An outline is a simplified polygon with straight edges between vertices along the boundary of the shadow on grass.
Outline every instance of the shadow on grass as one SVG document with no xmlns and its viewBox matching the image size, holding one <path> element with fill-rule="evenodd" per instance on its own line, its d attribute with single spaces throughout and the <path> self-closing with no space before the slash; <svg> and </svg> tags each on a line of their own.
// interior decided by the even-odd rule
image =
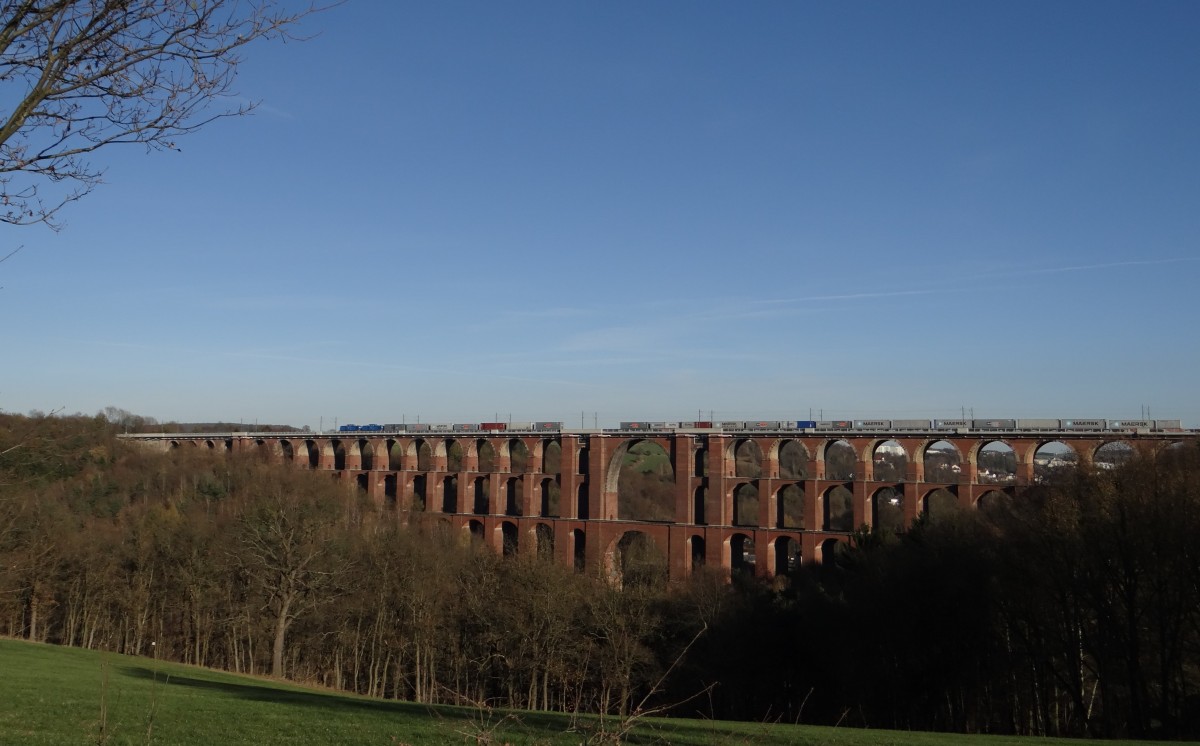
<svg viewBox="0 0 1200 746">
<path fill-rule="evenodd" d="M 307 707 L 352 708 L 380 711 L 399 711 L 424 714 L 430 710 L 422 706 L 396 701 L 376 701 L 341 695 L 336 693 L 310 692 L 273 687 L 269 682 L 261 685 L 219 681 L 169 673 L 139 666 L 125 666 L 120 668 L 121 674 L 150 681 L 157 680 L 158 684 L 168 686 L 179 686 L 222 693 L 244 699 L 288 705 L 302 705 Z"/>
<path fill-rule="evenodd" d="M 482 712 L 476 708 L 448 705 L 427 705 L 396 700 L 373 700 L 331 692 L 313 692 L 275 687 L 271 683 L 253 684 L 213 680 L 152 670 L 141 666 L 123 666 L 119 670 L 122 675 L 149 681 L 157 681 L 159 685 L 185 687 L 220 693 L 247 700 L 311 708 L 315 707 L 342 710 L 348 709 L 435 719 L 466 721 L 478 721 L 487 714 L 494 722 L 503 719 L 508 711 Z M 512 730 L 528 729 L 538 731 L 563 732 L 568 726 L 568 715 L 523 711 L 513 713 Z"/>
</svg>

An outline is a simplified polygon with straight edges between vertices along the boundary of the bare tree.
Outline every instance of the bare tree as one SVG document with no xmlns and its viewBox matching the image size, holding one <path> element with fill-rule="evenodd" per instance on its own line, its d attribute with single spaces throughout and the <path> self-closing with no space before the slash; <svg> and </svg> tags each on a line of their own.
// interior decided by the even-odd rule
<svg viewBox="0 0 1200 746">
<path fill-rule="evenodd" d="M 238 555 L 235 559 L 260 598 L 264 599 L 264 610 L 269 612 L 273 629 L 272 676 L 283 677 L 286 639 L 289 628 L 297 618 L 332 599 L 339 579 L 348 569 L 336 540 L 338 534 L 337 519 L 343 506 L 336 488 L 307 479 L 306 473 L 275 474 L 268 468 L 258 472 L 267 484 L 254 496 L 238 521 Z"/>
<path fill-rule="evenodd" d="M 15 225 L 41 223 L 57 229 L 56 212 L 87 194 L 100 182 L 103 171 L 88 160 L 94 151 L 116 143 L 140 143 L 151 149 L 176 149 L 175 139 L 217 118 L 248 113 L 255 105 L 229 99 L 243 46 L 262 38 L 288 38 L 297 21 L 315 10 L 312 6 L 288 11 L 280 0 L 4 0 L 0 5 L 0 97 L 13 106 L 6 114 L 0 111 L 0 221 Z"/>
</svg>

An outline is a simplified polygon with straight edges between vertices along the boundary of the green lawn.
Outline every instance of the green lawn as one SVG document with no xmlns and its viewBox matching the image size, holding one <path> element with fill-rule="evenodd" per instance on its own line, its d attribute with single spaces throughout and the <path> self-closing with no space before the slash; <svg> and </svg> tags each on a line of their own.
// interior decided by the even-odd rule
<svg viewBox="0 0 1200 746">
<path fill-rule="evenodd" d="M 445 743 L 552 744 L 613 743 L 604 737 L 616 724 L 586 719 L 573 728 L 569 717 L 539 713 L 487 713 L 465 708 L 436 708 L 343 695 L 140 658 L 0 639 L 0 744 L 290 744 L 379 744 L 383 745 Z M 1071 741 L 909 733 L 746 723 L 655 720 L 641 722 L 625 742 L 641 744 L 838 744 L 847 746 L 978 743 L 982 746 L 1066 744 Z"/>
</svg>

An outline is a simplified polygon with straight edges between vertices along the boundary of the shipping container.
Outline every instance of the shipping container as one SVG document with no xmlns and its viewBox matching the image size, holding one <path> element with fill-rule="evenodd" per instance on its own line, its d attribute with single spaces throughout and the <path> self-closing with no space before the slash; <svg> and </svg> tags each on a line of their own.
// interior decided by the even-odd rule
<svg viewBox="0 0 1200 746">
<path fill-rule="evenodd" d="M 414 423 L 405 425 L 405 432 L 422 433 L 431 431 L 431 425 L 424 423 Z"/>
<path fill-rule="evenodd" d="M 1017 429 L 1028 431 L 1052 431 L 1059 430 L 1061 426 L 1060 420 L 1054 419 L 1017 419 Z"/>
<path fill-rule="evenodd" d="M 563 422 L 559 421 L 540 421 L 533 423 L 533 429 L 539 431 L 561 431 L 563 428 Z"/>
<path fill-rule="evenodd" d="M 972 425 L 969 420 L 933 420 L 933 429 L 942 430 L 952 430 L 962 428 L 968 428 Z"/>
<path fill-rule="evenodd" d="M 817 429 L 830 430 L 843 430 L 850 429 L 854 426 L 852 421 L 820 421 L 816 424 Z"/>
<path fill-rule="evenodd" d="M 746 429 L 746 423 L 742 421 L 723 421 L 718 423 L 718 425 L 722 430 L 737 431 Z"/>
<path fill-rule="evenodd" d="M 755 422 L 746 422 L 746 429 L 750 430 L 759 431 L 772 430 L 779 429 L 779 423 L 776 421 L 755 421 Z"/>
<path fill-rule="evenodd" d="M 1176 419 L 1172 420 L 1154 420 L 1154 428 L 1158 430 L 1167 431 L 1179 431 L 1182 429 L 1181 420 Z"/>
<path fill-rule="evenodd" d="M 1154 421 L 1150 420 L 1110 420 L 1108 423 L 1108 429 L 1113 430 L 1148 430 L 1154 428 Z"/>
<path fill-rule="evenodd" d="M 907 419 L 905 420 L 892 420 L 892 430 L 927 430 L 931 429 L 931 420 L 917 420 Z"/>
<path fill-rule="evenodd" d="M 892 421 L 888 420 L 862 420 L 854 422 L 854 429 L 865 429 L 872 430 L 877 429 L 888 430 L 892 428 Z"/>
<path fill-rule="evenodd" d="M 386 431 L 393 432 L 406 432 L 406 425 L 402 424 L 394 423 L 392 424 L 386 424 L 383 426 Z"/>
<path fill-rule="evenodd" d="M 971 428 L 975 430 L 1016 430 L 1016 420 L 1012 419 L 993 419 L 991 420 L 971 420 Z"/>
<path fill-rule="evenodd" d="M 1086 431 L 1101 430 L 1107 429 L 1107 420 L 1085 419 L 1077 419 L 1075 420 L 1061 420 L 1061 428 L 1064 430 L 1082 430 Z"/>
<path fill-rule="evenodd" d="M 818 426 L 816 421 L 807 420 L 805 421 L 796 421 L 796 427 L 799 429 L 814 429 Z"/>
<path fill-rule="evenodd" d="M 482 431 L 503 431 L 509 428 L 506 422 L 484 422 L 479 424 L 478 428 Z"/>
</svg>

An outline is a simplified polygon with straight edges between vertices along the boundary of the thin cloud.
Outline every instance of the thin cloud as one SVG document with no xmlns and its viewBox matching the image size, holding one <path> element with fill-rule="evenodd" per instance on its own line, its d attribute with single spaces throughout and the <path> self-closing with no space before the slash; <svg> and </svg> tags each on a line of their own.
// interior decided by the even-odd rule
<svg viewBox="0 0 1200 746">
<path fill-rule="evenodd" d="M 1058 267 L 1040 268 L 990 273 L 981 276 L 989 277 L 1013 277 L 1085 271 L 1135 266 L 1150 266 L 1199 262 L 1200 258 L 1190 257 L 1143 260 L 1132 260 L 1082 265 L 1071 265 Z"/>
</svg>

